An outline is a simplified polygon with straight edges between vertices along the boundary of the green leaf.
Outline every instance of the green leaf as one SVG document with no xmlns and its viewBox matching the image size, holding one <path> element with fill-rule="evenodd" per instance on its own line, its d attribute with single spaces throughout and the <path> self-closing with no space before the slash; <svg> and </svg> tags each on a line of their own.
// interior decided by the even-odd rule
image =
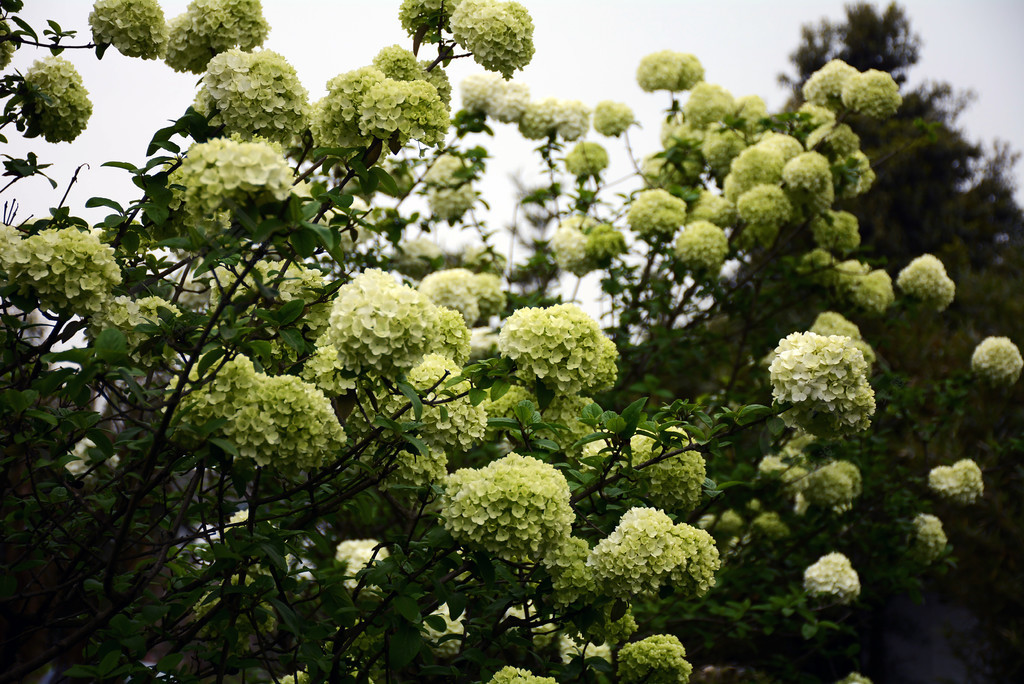
<svg viewBox="0 0 1024 684">
<path fill-rule="evenodd" d="M 814 637 L 818 630 L 818 625 L 815 623 L 805 623 L 801 628 L 801 634 L 804 639 L 808 640 Z"/>
<path fill-rule="evenodd" d="M 406 596 L 399 596 L 394 599 L 393 604 L 396 612 L 411 623 L 418 623 L 420 620 L 420 612 L 416 601 L 410 597 Z"/>
<path fill-rule="evenodd" d="M 539 377 L 536 382 L 536 393 L 540 411 L 544 411 L 549 406 L 555 395 L 554 391 L 549 389 Z"/>
<path fill-rule="evenodd" d="M 496 401 L 506 394 L 511 389 L 511 384 L 503 379 L 496 379 L 490 390 L 490 397 L 492 401 Z"/>
<path fill-rule="evenodd" d="M 301 229 L 292 233 L 291 238 L 291 243 L 298 255 L 304 258 L 308 258 L 312 256 L 316 249 L 317 243 L 317 239 L 315 234 L 305 229 Z"/>
<path fill-rule="evenodd" d="M 215 363 L 225 355 L 225 349 L 218 347 L 208 352 L 202 357 L 197 365 L 197 373 L 199 378 L 203 378 L 207 370 Z"/>
<path fill-rule="evenodd" d="M 757 421 L 772 412 L 771 408 L 763 405 L 755 404 L 751 404 L 741 408 L 736 415 L 736 423 L 740 426 L 748 425 Z"/>
<path fill-rule="evenodd" d="M 305 349 L 305 343 L 300 332 L 293 328 L 285 328 L 278 331 L 286 344 L 300 354 L 304 353 Z"/>
<path fill-rule="evenodd" d="M 422 416 L 423 406 L 422 401 L 416 389 L 407 383 L 399 380 L 396 385 L 400 392 L 409 400 L 412 405 L 414 416 L 416 420 L 420 420 Z"/>
<path fill-rule="evenodd" d="M 416 658 L 423 644 L 422 638 L 418 628 L 408 623 L 401 623 L 390 639 L 389 665 L 396 670 L 402 669 Z"/>
<path fill-rule="evenodd" d="M 282 326 L 293 322 L 301 316 L 305 308 L 306 302 L 300 298 L 286 303 L 277 311 L 277 318 L 278 324 Z"/>
</svg>

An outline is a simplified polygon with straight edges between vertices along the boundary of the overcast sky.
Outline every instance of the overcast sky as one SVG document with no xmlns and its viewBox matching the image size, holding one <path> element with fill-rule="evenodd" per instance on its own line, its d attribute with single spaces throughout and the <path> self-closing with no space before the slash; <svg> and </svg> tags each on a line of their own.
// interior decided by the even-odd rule
<svg viewBox="0 0 1024 684">
<path fill-rule="evenodd" d="M 643 93 L 635 83 L 636 65 L 644 55 L 664 48 L 695 54 L 704 65 L 707 81 L 724 86 L 736 96 L 759 94 L 775 112 L 787 98 L 776 82 L 779 71 L 789 70 L 788 55 L 797 47 L 801 24 L 843 18 L 843 2 L 824 0 L 660 0 L 523 0 L 534 20 L 536 53 L 532 63 L 514 78 L 529 85 L 533 98 L 552 96 L 581 100 L 591 106 L 606 98 L 630 103 L 646 127 L 631 136 L 635 153 L 642 155 L 656 151 L 660 112 L 667 104 L 666 95 Z M 194 98 L 198 76 L 173 72 L 161 62 L 125 58 L 111 48 L 100 62 L 91 51 L 70 50 L 63 53 L 81 71 L 95 108 L 88 130 L 75 142 L 55 144 L 20 140 L 11 126 L 3 130 L 11 141 L 0 152 L 18 157 L 33 149 L 44 163 L 54 162 L 51 175 L 61 184 L 56 192 L 44 181 L 23 181 L 2 195 L 0 200 L 18 199 L 20 219 L 45 215 L 58 201 L 76 165 L 88 162 L 68 202 L 80 208 L 90 196 L 101 195 L 128 201 L 134 194 L 125 172 L 98 167 L 107 159 L 141 163 L 152 132 L 180 115 Z M 976 93 L 976 101 L 960 120 L 972 140 L 1008 140 L 1016 150 L 1024 150 L 1024 89 L 1019 88 L 1019 70 L 1024 64 L 1024 43 L 1018 34 L 1024 25 L 1024 2 L 1013 0 L 912 0 L 902 3 L 923 40 L 921 60 L 910 76 L 911 86 L 926 80 L 943 80 Z M 368 64 L 380 48 L 396 43 L 411 47 L 396 18 L 400 0 L 262 0 L 272 30 L 264 47 L 280 52 L 293 64 L 314 101 L 324 93 L 326 81 L 335 74 Z M 496 227 L 509 221 L 511 187 L 507 175 L 535 168 L 528 152 L 533 147 L 500 123 L 498 140 L 493 145 L 492 178 L 483 189 L 495 209 L 492 223 Z M 80 43 L 90 39 L 87 17 L 93 3 L 83 0 L 29 0 L 24 17 L 41 30 L 47 17 L 81 31 Z M 455 88 L 463 77 L 482 70 L 469 59 L 456 61 L 448 71 Z M 26 69 L 46 52 L 23 46 L 8 69 Z M 168 19 L 185 10 L 188 0 L 165 0 L 161 3 Z M 624 155 L 618 154 L 609 179 L 627 171 Z M 614 154 L 617 143 L 591 133 L 589 138 L 603 140 Z M 1015 175 L 1024 186 L 1024 166 L 1018 165 Z M 85 218 L 99 219 L 104 213 L 82 211 Z"/>
</svg>

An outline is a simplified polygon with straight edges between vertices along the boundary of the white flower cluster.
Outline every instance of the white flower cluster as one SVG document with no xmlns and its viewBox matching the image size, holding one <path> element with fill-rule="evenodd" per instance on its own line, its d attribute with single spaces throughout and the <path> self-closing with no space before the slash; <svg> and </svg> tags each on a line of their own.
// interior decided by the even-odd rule
<svg viewBox="0 0 1024 684">
<path fill-rule="evenodd" d="M 696 508 L 702 496 L 702 488 L 706 475 L 706 466 L 704 458 L 699 452 L 690 450 L 675 455 L 646 467 L 640 473 L 651 501 L 658 506 L 674 513 L 688 513 Z M 633 461 L 637 465 L 658 455 L 653 449 L 653 440 L 645 436 L 637 436 L 632 439 Z"/>
<path fill-rule="evenodd" d="M 486 69 L 500 73 L 508 80 L 515 71 L 528 65 L 534 54 L 533 35 L 534 27 L 528 11 L 520 3 L 509 0 L 459 0 L 451 14 L 450 24 L 453 36 L 457 43 L 471 52 L 475 61 Z"/>
<path fill-rule="evenodd" d="M 236 446 L 240 455 L 287 475 L 319 467 L 342 447 L 346 438 L 328 398 L 317 387 L 294 376 L 269 376 L 256 370 L 251 360 L 244 356 L 237 356 L 225 364 L 211 381 L 191 394 L 189 411 L 198 424 L 221 419 L 226 422 L 215 431 Z"/>
<path fill-rule="evenodd" d="M 397 252 L 392 258 L 392 266 L 401 273 L 415 279 L 419 279 L 434 269 L 434 264 L 443 260 L 444 253 L 435 241 L 426 235 L 415 238 L 404 239 L 399 243 Z"/>
<path fill-rule="evenodd" d="M 402 146 L 411 139 L 432 146 L 441 143 L 450 125 L 449 114 L 434 85 L 425 80 L 401 81 L 385 78 L 367 89 L 361 100 L 359 123 L 360 133 L 364 136 L 387 141 L 394 140 Z"/>
<path fill-rule="evenodd" d="M 461 83 L 462 105 L 464 109 L 471 112 L 482 113 L 502 123 L 518 123 L 530 102 L 529 89 L 525 84 L 507 81 L 494 73 L 468 75 Z"/>
<path fill-rule="evenodd" d="M 802 90 L 805 100 L 810 103 L 835 110 L 845 107 L 851 110 L 879 119 L 889 118 L 897 111 L 902 102 L 898 85 L 889 73 L 871 69 L 862 73 L 842 60 L 834 59 L 810 76 L 803 86 Z"/>
<path fill-rule="evenodd" d="M 294 173 L 278 147 L 264 142 L 247 142 L 226 138 L 217 138 L 205 143 L 192 144 L 180 167 L 171 174 L 169 183 L 185 186 L 181 198 L 187 211 L 194 216 L 211 216 L 233 204 L 244 205 L 251 202 L 262 203 L 276 200 L 281 202 L 290 195 Z"/>
<path fill-rule="evenodd" d="M 184 13 L 171 20 L 168 25 L 168 41 L 165 54 L 165 62 L 175 71 L 202 74 L 212 57 L 233 47 L 237 47 L 244 51 L 250 51 L 263 44 L 269 32 L 269 25 L 263 16 L 261 0 L 191 0 Z"/>
<path fill-rule="evenodd" d="M 817 561 L 805 569 L 803 583 L 805 591 L 812 596 L 826 596 L 832 598 L 841 604 L 849 604 L 859 596 L 861 588 L 859 577 L 847 556 L 838 552 L 833 552 L 823 556 Z"/>
<path fill-rule="evenodd" d="M 612 654 L 610 645 L 607 643 L 598 644 L 588 643 L 582 645 L 578 643 L 570 637 L 563 634 L 560 638 L 559 643 L 559 651 L 561 658 L 563 664 L 570 664 L 575 658 L 584 657 L 587 661 L 591 658 L 600 658 L 610 664 L 612 663 Z"/>
<path fill-rule="evenodd" d="M 790 197 L 815 212 L 827 209 L 835 199 L 832 172 L 828 158 L 817 152 L 811 151 L 798 154 L 787 162 L 782 171 L 782 178 Z"/>
<path fill-rule="evenodd" d="M 929 472 L 928 481 L 928 487 L 942 497 L 961 504 L 970 504 L 983 494 L 984 484 L 981 469 L 973 459 L 962 459 L 951 466 L 936 466 Z"/>
<path fill-rule="evenodd" d="M 631 108 L 625 104 L 606 100 L 598 103 L 595 108 L 593 118 L 594 129 L 600 134 L 609 137 L 617 137 L 627 131 L 629 127 L 636 123 L 635 116 Z"/>
<path fill-rule="evenodd" d="M 155 59 L 162 56 L 168 39 L 168 32 L 163 13 L 157 0 L 96 0 L 89 16 L 89 22 L 94 42 L 98 44 L 110 44 L 126 56 L 147 59 Z"/>
<path fill-rule="evenodd" d="M 781 227 L 792 218 L 794 210 L 792 204 L 784 190 L 779 185 L 758 184 L 738 198 L 736 205 L 739 217 L 747 224 L 742 235 L 744 245 L 751 245 L 755 243 L 768 248 L 775 240 Z"/>
<path fill-rule="evenodd" d="M 0 269 L 7 272 L 7 283 L 19 285 L 19 291 L 35 293 L 41 309 L 88 316 L 102 312 L 107 305 L 113 288 L 122 282 L 121 272 L 114 258 L 114 250 L 99 240 L 98 232 L 86 232 L 73 228 L 49 228 L 20 240 L 11 228 L 0 252 Z"/>
<path fill-rule="evenodd" d="M 206 115 L 216 112 L 211 124 L 223 124 L 227 135 L 237 134 L 247 139 L 257 136 L 285 144 L 297 138 L 307 128 L 310 111 L 307 92 L 300 82 L 294 69 L 280 54 L 269 50 L 246 52 L 233 48 L 211 58 L 202 81 L 203 87 L 197 99 L 197 110 Z"/>
<path fill-rule="evenodd" d="M 49 56 L 34 62 L 24 75 L 25 86 L 39 93 L 26 98 L 23 111 L 26 127 L 26 137 L 42 136 L 48 142 L 71 142 L 80 135 L 87 125 L 92 113 L 92 105 L 79 73 L 69 61 L 57 56 Z"/>
<path fill-rule="evenodd" d="M 516 362 L 518 370 L 528 378 L 535 377 L 542 381 L 551 389 L 564 394 L 595 391 L 612 386 L 617 374 L 615 363 L 618 357 L 618 351 L 613 342 L 605 336 L 597 322 L 575 304 L 561 304 L 546 308 L 526 307 L 519 309 L 505 321 L 500 332 L 498 345 L 500 353 Z"/>
<path fill-rule="evenodd" d="M 351 591 L 357 589 L 358 581 L 354 576 L 359 572 L 369 566 L 372 561 L 380 561 L 389 557 L 389 550 L 385 547 L 376 548 L 381 544 L 375 539 L 342 540 L 336 547 L 335 554 L 336 561 L 345 567 L 345 571 L 349 578 L 344 581 L 345 587 Z"/>
<path fill-rule="evenodd" d="M 986 338 L 977 346 L 972 354 L 971 363 L 972 371 L 987 382 L 993 385 L 1013 385 L 1019 378 L 1024 367 L 1024 360 L 1018 347 L 1007 337 L 994 336 Z"/>
<path fill-rule="evenodd" d="M 707 532 L 683 523 L 674 524 L 666 514 L 658 509 L 634 507 L 625 513 L 614 530 L 591 550 L 587 559 L 599 591 L 608 596 L 629 599 L 638 595 L 655 594 L 663 583 L 670 582 L 678 589 L 683 587 L 690 596 L 702 596 L 715 582 L 714 573 L 718 570 L 720 563 L 717 549 L 712 538 Z"/>
<path fill-rule="evenodd" d="M 688 207 L 688 219 L 692 222 L 702 220 L 707 221 L 722 228 L 726 228 L 732 226 L 737 217 L 734 204 L 724 197 L 706 190 L 702 190 L 697 201 Z"/>
<path fill-rule="evenodd" d="M 809 332 L 791 334 L 779 342 L 770 368 L 773 396 L 777 401 L 794 403 L 793 408 L 785 414 L 786 419 L 812 434 L 824 437 L 836 437 L 866 429 L 875 410 L 874 392 L 867 380 L 867 366 L 862 352 L 853 345 L 849 337 L 834 335 L 824 336 Z"/>
<path fill-rule="evenodd" d="M 942 554 L 948 542 L 941 520 L 936 516 L 920 512 L 913 520 L 914 531 L 910 549 L 911 556 L 921 563 L 930 564 Z"/>
<path fill-rule="evenodd" d="M 557 136 L 567 142 L 576 140 L 586 134 L 590 126 L 590 110 L 580 101 L 549 97 L 528 103 L 518 122 L 519 130 L 526 139 L 537 140 Z"/>
<path fill-rule="evenodd" d="M 377 269 L 370 269 L 358 275 L 339 289 L 333 304 L 328 327 L 320 343 L 333 345 L 343 368 L 355 373 L 372 372 L 384 377 L 392 377 L 415 366 L 437 343 L 438 313 L 436 308 L 425 295 L 408 286 L 399 284 L 392 276 Z"/>
<path fill-rule="evenodd" d="M 857 672 L 852 672 L 842 679 L 835 682 L 834 684 L 873 684 L 871 679 Z"/>
<path fill-rule="evenodd" d="M 674 234 L 684 223 L 686 219 L 686 203 L 681 199 L 662 189 L 652 189 L 643 191 L 636 195 L 631 204 L 627 216 L 627 221 L 632 229 L 639 234 L 646 237 L 668 237 Z"/>
<path fill-rule="evenodd" d="M 675 635 L 657 634 L 638 641 L 626 644 L 618 651 L 618 679 L 625 684 L 687 684 L 692 672 L 692 665 L 685 659 L 686 650 Z"/>
<path fill-rule="evenodd" d="M 676 92 L 689 90 L 704 79 L 704 68 L 694 55 L 665 50 L 644 56 L 637 69 L 637 82 L 643 90 L 650 92 L 658 90 L 665 90 Z"/>
<path fill-rule="evenodd" d="M 809 504 L 831 508 L 837 512 L 841 512 L 851 508 L 854 500 L 862 494 L 862 478 L 859 468 L 848 460 L 839 460 L 827 464 L 808 474 L 802 481 L 801 492 Z"/>
<path fill-rule="evenodd" d="M 564 476 L 552 466 L 531 457 L 524 457 L 514 452 L 479 469 L 463 468 L 448 476 L 441 504 L 445 527 L 460 542 L 479 547 L 507 560 L 538 559 L 551 549 L 559 546 L 570 534 L 574 514 L 570 506 L 570 492 Z"/>
<path fill-rule="evenodd" d="M 811 75 L 801 88 L 805 101 L 821 106 L 836 109 L 842 103 L 842 94 L 845 83 L 851 78 L 859 73 L 857 69 L 841 60 L 833 59 Z"/>
<path fill-rule="evenodd" d="M 487 319 L 503 310 L 506 302 L 505 294 L 501 287 L 500 277 L 490 274 L 478 274 L 463 268 L 453 268 L 434 272 L 424 277 L 419 286 L 419 291 L 435 304 L 455 310 L 462 314 L 467 325 L 472 325 L 482 318 Z"/>
<path fill-rule="evenodd" d="M 897 285 L 904 293 L 923 302 L 937 311 L 944 311 L 952 302 L 955 295 L 955 283 L 947 274 L 943 264 L 939 259 L 930 254 L 925 254 L 916 258 L 897 275 Z"/>
</svg>

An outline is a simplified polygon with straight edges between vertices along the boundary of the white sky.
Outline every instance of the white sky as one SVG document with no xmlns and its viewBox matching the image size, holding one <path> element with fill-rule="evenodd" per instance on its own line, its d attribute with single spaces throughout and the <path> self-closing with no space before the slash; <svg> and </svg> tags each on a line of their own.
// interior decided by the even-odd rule
<svg viewBox="0 0 1024 684">
<path fill-rule="evenodd" d="M 645 94 L 635 83 L 635 69 L 642 56 L 664 48 L 693 53 L 703 62 L 707 81 L 723 85 L 735 95 L 759 94 L 775 112 L 787 97 L 775 82 L 779 71 L 790 71 L 787 57 L 798 45 L 801 24 L 844 17 L 843 2 L 828 0 L 660 0 L 522 0 L 534 17 L 536 52 L 533 62 L 514 78 L 530 86 L 532 96 L 578 99 L 591 106 L 606 98 L 630 103 L 646 127 L 630 136 L 638 156 L 656 151 L 660 112 L 667 104 L 666 94 Z M 56 192 L 43 180 L 24 180 L 0 196 L 0 201 L 16 198 L 21 207 L 17 219 L 43 215 L 58 202 L 76 165 L 88 162 L 68 200 L 72 207 L 81 208 L 89 197 L 101 195 L 128 202 L 135 194 L 126 172 L 98 167 L 103 161 L 120 160 L 140 164 L 152 133 L 181 114 L 192 101 L 199 76 L 175 73 L 160 62 L 127 59 L 111 48 L 99 63 L 91 51 L 64 51 L 82 74 L 95 108 L 88 130 L 74 143 L 47 144 L 40 139 L 24 142 L 10 125 L 4 131 L 11 143 L 0 146 L 0 153 L 21 156 L 34 149 L 42 161 L 55 163 L 50 174 L 61 184 Z M 988 143 L 997 138 L 1009 141 L 1016 150 L 1024 150 L 1024 90 L 1013 85 L 1024 62 L 1024 43 L 1018 35 L 1024 24 L 1024 2 L 1013 0 L 909 0 L 902 2 L 923 42 L 920 63 L 910 75 L 910 84 L 939 79 L 976 92 L 977 100 L 960 121 L 972 139 Z M 400 0 L 263 0 L 264 12 L 272 28 L 265 47 L 282 53 L 294 66 L 314 101 L 324 93 L 326 81 L 335 74 L 368 64 L 380 48 L 396 43 L 411 47 L 396 18 Z M 535 169 L 531 144 L 498 123 L 499 139 L 489 146 L 494 156 L 489 182 L 481 188 L 493 208 L 492 227 L 499 227 L 511 219 L 511 172 Z M 87 17 L 92 5 L 88 0 L 29 0 L 23 16 L 41 31 L 47 18 L 55 18 L 65 27 L 81 30 L 79 43 L 90 39 Z M 615 179 L 629 171 L 617 141 L 608 141 L 591 132 L 590 139 L 602 140 L 613 154 L 613 168 L 606 178 Z M 456 86 L 463 77 L 482 70 L 469 59 L 457 60 L 447 72 Z M 8 69 L 25 69 L 46 51 L 22 47 Z M 165 0 L 161 3 L 168 19 L 185 10 L 188 0 Z M 103 217 L 103 210 L 83 210 L 79 214 L 93 220 Z M 1015 176 L 1024 187 L 1024 165 L 1018 165 Z"/>
</svg>

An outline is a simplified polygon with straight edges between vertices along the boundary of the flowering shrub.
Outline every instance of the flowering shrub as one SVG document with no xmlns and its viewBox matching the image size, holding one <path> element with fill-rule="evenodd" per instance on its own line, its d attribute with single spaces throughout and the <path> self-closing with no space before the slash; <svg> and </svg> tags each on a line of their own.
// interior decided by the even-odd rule
<svg viewBox="0 0 1024 684">
<path fill-rule="evenodd" d="M 877 179 L 859 138 L 866 117 L 888 118 L 901 103 L 893 78 L 833 61 L 811 76 L 790 112 L 770 112 L 762 98 L 708 83 L 696 56 L 664 49 L 639 60 L 636 85 L 666 102 L 659 145 L 630 160 L 636 173 L 620 179 L 613 150 L 640 121 L 627 103 L 531 97 L 527 84 L 509 81 L 533 56 L 533 20 L 522 4 L 500 0 L 403 0 L 396 20 L 410 38 L 327 80 L 325 95 L 313 105 L 285 57 L 259 47 L 269 33 L 258 0 L 196 0 L 166 27 L 153 1 L 98 0 L 89 23 L 96 43 L 202 75 L 193 108 L 156 135 L 142 167 L 118 161 L 141 193 L 133 199 L 93 197 L 91 226 L 62 198 L 49 217 L 0 224 L 0 433 L 5 481 L 0 640 L 8 657 L 0 682 L 43 676 L 84 680 L 275 681 L 683 682 L 738 668 L 752 681 L 829 681 L 862 665 L 854 655 L 869 621 L 857 619 L 896 593 L 916 592 L 927 573 L 952 569 L 950 504 L 983 504 L 998 493 L 995 459 L 1020 445 L 985 398 L 1011 399 L 1024 362 L 1008 337 L 989 337 L 965 360 L 975 329 L 966 325 L 946 346 L 922 343 L 915 358 L 898 343 L 936 325 L 957 290 L 938 258 L 922 255 L 896 275 L 861 235 L 853 209 Z M 26 135 L 69 142 L 83 130 L 91 108 L 80 75 L 62 58 L 46 57 L 23 74 L 6 75 L 7 121 Z M 543 181 L 525 181 L 506 238 L 490 215 L 485 183 L 495 122 L 538 153 Z M 0 32 L 0 62 L 36 43 L 5 3 Z M 484 68 L 460 83 L 461 105 L 452 101 L 451 63 Z M 10 159 L 11 187 L 35 162 Z"/>
</svg>

